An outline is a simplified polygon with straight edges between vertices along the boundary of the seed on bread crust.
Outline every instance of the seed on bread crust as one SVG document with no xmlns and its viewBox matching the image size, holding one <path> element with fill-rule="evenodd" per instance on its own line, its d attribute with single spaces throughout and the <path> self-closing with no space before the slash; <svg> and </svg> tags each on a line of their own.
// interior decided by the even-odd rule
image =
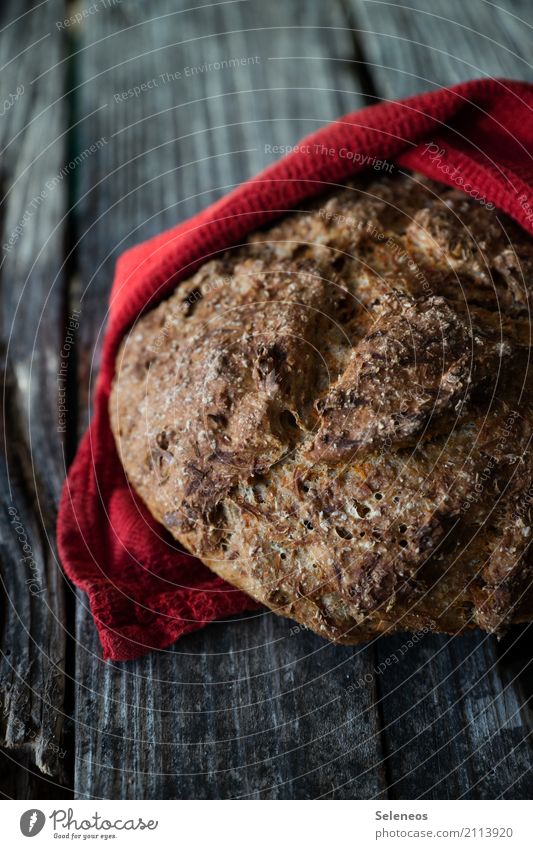
<svg viewBox="0 0 533 849">
<path fill-rule="evenodd" d="M 533 557 L 530 546 L 533 465 L 529 441 L 533 420 L 529 304 L 533 252 L 530 239 L 516 224 L 459 193 L 414 175 L 351 184 L 249 238 L 247 244 L 207 263 L 158 307 L 140 318 L 121 346 L 110 402 L 111 422 L 121 460 L 132 487 L 172 535 L 222 577 L 281 614 L 292 617 L 330 640 L 352 644 L 389 631 L 429 628 L 454 634 L 475 626 L 501 634 L 510 623 L 533 618 Z"/>
</svg>

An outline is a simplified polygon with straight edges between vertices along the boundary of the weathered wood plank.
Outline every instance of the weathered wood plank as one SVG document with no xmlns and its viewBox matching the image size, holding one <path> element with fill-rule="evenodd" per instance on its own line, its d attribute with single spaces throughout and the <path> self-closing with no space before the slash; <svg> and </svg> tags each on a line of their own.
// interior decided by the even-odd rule
<svg viewBox="0 0 533 849">
<path fill-rule="evenodd" d="M 528 796 L 531 716 L 524 704 L 531 691 L 526 629 L 498 646 L 479 635 L 452 641 L 428 636 L 384 675 L 379 665 L 405 644 L 405 637 L 381 641 L 377 652 L 333 649 L 308 634 L 291 634 L 291 625 L 266 615 L 210 628 L 141 663 L 102 670 L 92 626 L 80 598 L 77 633 L 84 646 L 77 671 L 78 794 L 130 796 L 369 796 L 382 792 L 386 771 L 392 797 Z M 356 105 L 356 90 L 369 90 L 368 81 L 355 82 L 353 68 L 339 60 L 357 58 L 338 7 L 327 10 L 244 7 L 236 3 L 176 25 L 171 5 L 149 26 L 141 6 L 123 4 L 81 37 L 88 56 L 75 61 L 96 74 L 96 85 L 80 90 L 82 130 L 74 140 L 75 153 L 104 134 L 114 153 L 102 152 L 80 176 L 80 196 L 110 169 L 120 170 L 74 209 L 82 243 L 83 284 L 92 283 L 84 300 L 82 350 L 90 353 L 102 320 L 113 260 L 122 247 L 111 238 L 120 218 L 127 245 L 189 214 L 273 158 L 266 145 L 291 143 L 320 123 Z M 4 252 L 0 301 L 6 387 L 7 435 L 1 490 L 7 494 L 0 530 L 3 587 L 6 598 L 0 683 L 3 700 L 2 742 L 9 747 L 3 756 L 1 793 L 19 798 L 64 795 L 55 778 L 45 781 L 35 766 L 65 781 L 69 742 L 62 713 L 64 682 L 64 598 L 50 542 L 63 465 L 63 439 L 57 432 L 57 364 L 64 337 L 65 287 L 61 268 L 66 179 L 60 181 L 35 208 L 35 198 L 69 161 L 63 146 L 64 103 L 49 107 L 62 94 L 62 50 L 55 23 L 66 16 L 62 3 L 48 3 L 46 19 L 34 12 L 20 19 L 0 45 L 5 95 L 16 94 L 21 81 L 41 78 L 10 102 L 8 118 L 0 124 L 2 156 L 2 244 L 16 231 L 28 211 L 32 213 L 12 249 Z M 509 9 L 468 6 L 437 2 L 414 11 L 376 2 L 349 4 L 362 52 L 373 63 L 370 89 L 394 97 L 481 73 L 528 77 L 528 4 L 512 3 Z M 145 91 L 134 101 L 115 102 L 109 81 L 125 87 L 233 55 L 252 56 L 259 50 L 260 62 L 228 76 L 203 72 L 162 81 L 156 94 Z M 28 539 L 34 564 L 27 575 L 21 568 L 21 540 Z M 382 763 L 375 703 L 379 700 L 388 758 Z M 22 13 L 20 5 L 3 4 L 1 27 Z M 119 38 L 122 56 L 112 50 L 118 28 L 134 27 Z M 110 108 L 123 107 L 123 120 L 105 120 Z M 237 31 L 217 41 L 203 36 L 215 31 Z M 86 47 L 103 33 L 113 36 L 101 46 Z M 86 390 L 89 357 L 81 357 Z M 98 727 L 89 727 L 98 712 L 106 713 Z M 28 578 L 47 591 L 31 593 Z M 85 117 L 102 106 L 96 123 Z M 114 62 L 124 62 L 123 70 L 106 70 Z M 11 44 L 23 53 L 15 64 Z M 138 158 L 124 166 L 127 154 Z"/>
<path fill-rule="evenodd" d="M 383 97 L 394 99 L 437 87 L 456 83 L 471 78 L 487 76 L 533 80 L 533 70 L 531 66 L 531 26 L 533 19 L 530 4 L 510 1 L 495 4 L 477 0 L 466 3 L 461 0 L 434 0 L 430 3 L 414 0 L 404 4 L 382 0 L 345 0 L 355 34 L 379 94 Z"/>
<path fill-rule="evenodd" d="M 408 635 L 382 641 L 379 652 L 381 669 L 388 658 L 399 657 L 379 674 L 378 689 L 388 752 L 387 763 L 390 794 L 392 798 L 495 798 L 512 783 L 514 798 L 528 798 L 531 791 L 531 749 L 528 735 L 531 730 L 531 716 L 527 709 L 523 692 L 517 681 L 507 674 L 493 639 L 477 633 L 457 638 L 432 635 L 424 636 L 416 646 L 405 651 Z"/>
<path fill-rule="evenodd" d="M 0 750 L 0 774 L 2 778 L 0 784 L 0 798 L 23 800 L 50 799 L 72 799 L 72 793 L 67 784 L 61 783 L 42 772 L 35 766 L 35 759 L 32 752 L 18 748 L 14 751 L 5 749 Z"/>
<path fill-rule="evenodd" d="M 81 600 L 77 616 L 77 792 L 79 796 L 171 797 L 252 796 L 286 798 L 313 796 L 368 797 L 381 794 L 388 779 L 391 795 L 399 798 L 526 795 L 529 748 L 525 737 L 530 724 L 521 689 L 509 674 L 505 652 L 478 634 L 458 640 L 427 636 L 387 673 L 380 673 L 380 664 L 405 645 L 403 636 L 355 651 L 330 647 L 308 634 L 291 634 L 291 625 L 267 615 L 214 626 L 140 662 L 117 666 L 101 664 L 94 628 Z M 148 24 L 141 8 L 132 4 L 99 18 L 80 34 L 82 80 L 96 76 L 97 83 L 80 88 L 80 116 L 103 106 L 85 136 L 90 141 L 100 134 L 111 140 L 83 172 L 82 193 L 103 176 L 105 190 L 91 191 L 79 208 L 83 296 L 82 347 L 82 403 L 86 400 L 89 364 L 104 315 L 114 259 L 120 249 L 192 213 L 268 161 L 267 144 L 290 144 L 319 123 L 357 105 L 354 90 L 376 90 L 383 96 L 397 96 L 475 74 L 467 69 L 480 59 L 483 73 L 518 75 L 506 64 L 509 51 L 501 47 L 501 64 L 481 48 L 488 40 L 468 31 L 470 11 L 452 7 L 464 42 L 421 11 L 408 20 L 409 28 L 432 22 L 421 44 L 451 43 L 463 61 L 445 62 L 438 50 L 405 44 L 394 63 L 378 36 L 358 37 L 363 56 L 384 53 L 370 79 L 354 82 L 353 72 L 361 66 L 340 61 L 357 57 L 339 7 L 273 6 L 266 10 L 253 1 L 177 17 L 164 5 L 159 18 Z M 184 77 L 185 69 L 233 56 L 258 56 L 261 61 L 228 75 L 203 71 Z M 355 19 L 361 5 L 350 4 L 351 21 L 357 28 L 405 36 L 405 11 L 392 7 L 393 23 L 382 15 L 372 28 Z M 113 95 L 177 70 L 183 74 L 121 101 Z M 520 52 L 520 34 L 515 19 L 508 29 L 514 52 Z M 214 41 L 205 34 L 233 32 Z M 368 4 L 364 8 L 383 9 L 384 4 Z M 386 743 L 384 762 L 379 737 Z"/>
<path fill-rule="evenodd" d="M 531 775 L 531 716 L 526 707 L 525 689 L 531 688 L 530 658 L 514 645 L 519 632 L 514 630 L 502 645 L 480 633 L 454 639 L 426 634 L 417 646 L 401 652 L 407 638 L 396 637 L 378 642 L 378 670 L 392 657 L 393 661 L 377 678 L 390 794 L 396 798 L 495 798 L 512 787 L 511 796 L 528 798 L 533 787 Z M 350 20 L 370 68 L 377 94 L 382 97 L 406 96 L 423 89 L 457 82 L 468 77 L 484 75 L 532 78 L 528 62 L 531 30 L 510 13 L 531 19 L 531 10 L 516 3 L 494 5 L 477 2 L 467 4 L 448 0 L 433 0 L 430 6 L 414 2 L 406 5 L 369 0 L 349 0 Z"/>
<path fill-rule="evenodd" d="M 1 235 L 0 290 L 0 341 L 5 427 L 2 432 L 0 475 L 0 539 L 3 606 L 0 666 L 0 743 L 6 750 L 2 765 L 11 764 L 13 769 L 3 769 L 2 790 L 9 795 L 15 769 L 17 792 L 30 794 L 40 771 L 60 781 L 67 781 L 72 749 L 66 730 L 64 711 L 66 634 L 65 629 L 65 584 L 58 566 L 54 538 L 55 515 L 64 471 L 64 437 L 60 423 L 58 369 L 64 342 L 65 276 L 62 269 L 67 191 L 64 179 L 66 114 L 61 100 L 62 80 L 60 70 L 51 70 L 45 82 L 32 83 L 36 76 L 63 58 L 63 46 L 54 22 L 63 15 L 63 3 L 54 0 L 25 15 L 31 4 L 4 2 L 0 14 L 3 117 L 0 123 Z"/>
<path fill-rule="evenodd" d="M 272 160 L 267 144 L 293 144 L 304 134 L 363 102 L 352 67 L 328 60 L 331 55 L 349 59 L 353 46 L 339 4 L 253 3 L 229 3 L 177 16 L 173 2 L 158 4 L 159 17 L 148 22 L 145 4 L 127 4 L 127 25 L 122 8 L 94 18 L 80 34 L 80 80 L 89 80 L 98 73 L 97 83 L 85 83 L 79 91 L 82 115 L 106 103 L 91 124 L 90 134 L 110 137 L 99 161 L 86 163 L 82 193 L 103 176 L 102 187 L 80 203 L 82 302 L 82 405 L 95 342 L 104 317 L 114 258 L 126 246 L 188 216 Z M 148 798 L 231 797 L 291 798 L 323 795 L 373 797 L 385 791 L 378 718 L 373 690 L 362 691 L 353 698 L 346 687 L 367 673 L 373 663 L 373 647 L 356 650 L 334 648 L 308 633 L 291 633 L 292 624 L 265 613 L 215 625 L 137 663 L 103 665 L 91 620 L 81 601 L 77 613 L 76 793 L 81 796 Z M 260 60 L 234 70 L 201 71 L 187 77 L 185 69 L 224 59 L 257 56 Z M 113 95 L 177 70 L 183 75 L 118 102 Z"/>
</svg>

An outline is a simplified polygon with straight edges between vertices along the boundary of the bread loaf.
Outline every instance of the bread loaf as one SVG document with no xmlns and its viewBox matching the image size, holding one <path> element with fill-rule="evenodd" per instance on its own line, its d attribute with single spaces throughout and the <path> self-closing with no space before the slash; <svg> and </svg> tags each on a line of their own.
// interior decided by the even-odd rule
<svg viewBox="0 0 533 849">
<path fill-rule="evenodd" d="M 110 416 L 118 450 L 129 481 L 151 512 L 180 543 L 226 580 L 274 610 L 335 641 L 351 644 L 385 632 L 426 628 L 455 634 L 473 626 L 501 634 L 510 623 L 531 618 L 533 560 L 531 552 L 532 460 L 530 445 L 532 409 L 530 292 L 533 279 L 533 251 L 529 237 L 513 222 L 469 197 L 412 174 L 355 182 L 292 214 L 218 258 L 208 261 L 164 302 L 138 320 L 120 348 L 110 403 Z"/>
</svg>

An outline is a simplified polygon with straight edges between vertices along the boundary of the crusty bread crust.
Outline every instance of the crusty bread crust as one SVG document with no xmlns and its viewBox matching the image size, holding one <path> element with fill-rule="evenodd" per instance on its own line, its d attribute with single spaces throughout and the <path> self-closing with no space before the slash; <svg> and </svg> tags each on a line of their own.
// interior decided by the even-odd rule
<svg viewBox="0 0 533 849">
<path fill-rule="evenodd" d="M 276 611 L 337 642 L 354 643 L 388 631 L 427 628 L 452 633 L 476 626 L 499 634 L 512 622 L 531 618 L 531 549 L 532 460 L 529 442 L 533 417 L 531 386 L 529 295 L 532 281 L 533 251 L 529 237 L 510 221 L 461 194 L 411 174 L 347 186 L 249 239 L 247 243 L 206 264 L 163 303 L 139 319 L 120 348 L 109 412 L 119 454 L 132 487 L 171 534 L 219 575 Z"/>
</svg>

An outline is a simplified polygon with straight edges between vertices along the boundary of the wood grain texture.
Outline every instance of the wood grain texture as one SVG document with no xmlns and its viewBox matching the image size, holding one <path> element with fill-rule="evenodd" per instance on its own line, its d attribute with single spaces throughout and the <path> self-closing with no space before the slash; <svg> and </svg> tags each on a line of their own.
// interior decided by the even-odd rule
<svg viewBox="0 0 533 849">
<path fill-rule="evenodd" d="M 531 628 L 514 629 L 500 644 L 480 633 L 454 639 L 423 634 L 413 646 L 401 635 L 358 648 L 337 648 L 266 611 L 215 624 L 135 663 L 104 663 L 85 597 L 78 593 L 75 606 L 56 564 L 53 527 L 65 460 L 88 421 L 92 384 L 98 364 L 114 262 L 123 249 L 187 217 L 278 157 L 268 146 L 290 144 L 340 114 L 381 97 L 398 97 L 481 74 L 531 78 L 529 59 L 531 8 L 525 0 L 503 3 L 411 0 L 405 4 L 368 0 L 332 0 L 328 2 L 232 0 L 185 12 L 186 2 L 127 0 L 60 31 L 55 25 L 75 7 L 53 0 L 24 15 L 30 4 L 3 3 L 0 28 L 22 15 L 0 42 L 4 95 L 26 86 L 0 125 L 1 159 L 2 243 L 14 232 L 35 196 L 70 162 L 100 140 L 101 144 L 56 185 L 23 228 L 15 250 L 2 251 L 0 302 L 0 353 L 5 386 L 5 437 L 2 441 L 0 535 L 4 619 L 0 641 L 1 793 L 18 798 L 68 797 L 72 785 L 78 798 L 523 798 L 531 794 Z M 58 433 L 57 371 L 70 311 L 82 311 L 70 358 L 68 435 Z M 18 521 L 31 547 L 40 594 L 28 592 Z M 237 68 L 209 69 L 209 63 L 241 57 L 259 58 Z M 74 639 L 67 634 L 75 615 Z M 121 94 L 144 84 L 140 93 Z"/>
<path fill-rule="evenodd" d="M 380 641 L 378 648 L 378 668 L 399 654 L 402 663 L 393 662 L 378 678 L 377 687 L 387 757 L 386 761 L 389 792 L 392 798 L 495 798 L 499 795 L 528 799 L 533 787 L 531 772 L 531 713 L 527 706 L 531 685 L 530 658 L 520 629 L 515 629 L 502 644 L 480 632 L 457 638 L 426 635 L 417 647 L 402 653 L 406 638 L 397 637 Z M 398 4 L 367 0 L 350 1 L 348 13 L 373 80 L 376 94 L 382 98 L 407 96 L 421 90 L 457 82 L 472 76 L 499 76 L 532 78 L 528 61 L 528 29 L 503 7 L 481 2 L 464 3 L 435 0 L 430 4 Z M 528 9 L 509 3 L 513 13 L 523 18 Z"/>
<path fill-rule="evenodd" d="M 392 798 L 495 798 L 512 786 L 511 798 L 529 798 L 531 791 L 531 717 L 525 693 L 517 679 L 507 673 L 505 657 L 500 658 L 495 639 L 476 633 L 457 638 L 429 635 L 403 655 L 401 663 L 392 665 L 379 679 L 378 692 L 387 746 L 387 761 L 389 792 Z M 401 649 L 408 638 L 394 638 L 379 645 L 380 663 Z M 514 642 L 518 636 L 515 629 L 509 638 Z"/>
<path fill-rule="evenodd" d="M 66 114 L 61 100 L 62 82 L 59 71 L 53 71 L 43 80 L 35 79 L 63 56 L 62 41 L 53 24 L 62 13 L 63 3 L 49 2 L 37 15 L 24 13 L 25 5 L 6 1 L 1 11 L 0 65 L 2 69 L 3 116 L 0 125 L 1 230 L 0 337 L 4 422 L 0 468 L 0 535 L 3 623 L 0 640 L 0 698 L 1 706 L 0 741 L 5 750 L 2 762 L 2 791 L 9 794 L 12 779 L 5 765 L 19 763 L 16 787 L 28 796 L 42 773 L 48 776 L 52 795 L 62 794 L 56 783 L 67 781 L 72 748 L 67 738 L 64 706 L 66 625 L 65 586 L 57 561 L 54 539 L 55 516 L 61 484 L 65 475 L 64 434 L 58 431 L 58 368 L 64 336 L 65 276 L 62 270 L 66 191 L 63 181 L 54 182 L 66 163 Z"/>
<path fill-rule="evenodd" d="M 533 18 L 531 6 L 520 2 L 489 3 L 484 0 L 434 0 L 430 3 L 414 0 L 403 3 L 384 0 L 344 0 L 364 59 L 379 94 L 387 98 L 401 98 L 415 93 L 477 77 L 503 77 L 533 80 L 530 49 Z"/>
<path fill-rule="evenodd" d="M 262 798 L 320 796 L 336 798 L 374 796 L 385 792 L 397 798 L 478 796 L 490 798 L 512 786 L 514 793 L 525 795 L 529 783 L 527 730 L 521 691 L 500 672 L 494 642 L 477 635 L 457 640 L 428 636 L 387 674 L 378 671 L 393 651 L 401 652 L 406 639 L 384 640 L 355 652 L 323 645 L 310 634 L 290 636 L 290 626 L 267 615 L 226 626 L 222 624 L 180 642 L 173 650 L 118 670 L 102 670 L 93 638 L 92 654 L 77 653 L 81 679 L 97 682 L 92 693 L 79 693 L 77 717 L 96 714 L 101 699 L 106 700 L 103 723 L 90 731 L 89 753 L 99 755 L 86 766 L 86 748 L 76 762 L 78 794 L 181 797 L 258 796 Z M 259 32 L 253 4 L 226 4 L 204 20 L 200 14 L 180 16 L 176 70 L 235 55 L 260 55 L 261 63 L 248 69 L 250 80 L 231 80 L 218 73 L 198 77 L 193 104 L 184 80 L 133 97 L 100 115 L 121 122 L 119 107 L 128 107 L 127 123 L 118 126 L 117 146 L 109 149 L 122 180 L 105 184 L 134 241 L 193 212 L 265 164 L 265 144 L 292 144 L 319 119 L 324 120 L 354 107 L 352 91 L 389 96 L 383 71 L 371 68 L 371 83 L 361 75 L 358 50 L 358 40 L 344 29 L 360 8 L 331 7 L 313 20 L 307 3 L 292 20 L 277 5 L 270 20 L 262 9 Z M 109 89 L 113 94 L 169 71 L 165 45 L 178 40 L 166 18 L 151 24 L 154 49 L 142 70 L 137 59 L 132 77 L 128 59 L 136 50 L 124 32 L 116 44 L 120 63 Z M 110 267 L 96 281 L 92 296 L 100 302 L 112 276 Z M 104 231 L 88 249 L 87 269 L 93 270 L 96 245 L 107 244 Z M 80 614 L 80 643 L 93 635 L 90 619 Z M 125 144 L 142 154 L 124 167 Z M 393 26 L 398 10 L 391 7 L 382 24 Z M 467 42 L 462 46 L 465 65 L 472 64 Z M 207 33 L 231 31 L 233 35 L 204 38 Z M 276 666 L 291 669 L 290 684 Z M 440 82 L 446 82 L 447 69 L 440 64 Z M 99 315 L 96 303 L 87 310 L 92 318 Z M 129 730 L 117 753 L 122 727 Z M 115 25 L 109 17 L 104 23 L 111 34 Z M 107 700 L 118 686 L 120 696 Z M 301 661 L 302 643 L 308 659 Z"/>
<path fill-rule="evenodd" d="M 147 21 L 142 4 L 129 4 L 126 20 L 121 8 L 94 21 L 94 26 L 80 32 L 80 81 L 98 77 L 98 85 L 83 84 L 79 92 L 82 115 L 106 104 L 91 123 L 90 133 L 109 137 L 97 175 L 91 162 L 84 173 L 88 188 L 103 176 L 103 186 L 80 204 L 80 263 L 83 292 L 83 354 L 82 391 L 86 393 L 88 370 L 102 322 L 115 259 L 120 249 L 190 215 L 273 160 L 269 146 L 294 144 L 301 136 L 362 103 L 358 82 L 351 69 L 329 61 L 328 31 L 335 32 L 336 50 L 349 57 L 352 43 L 339 5 L 234 2 L 176 15 L 174 3 L 158 4 L 159 17 Z M 345 692 L 347 680 L 365 675 L 373 663 L 373 647 L 357 651 L 335 649 L 309 634 L 291 633 L 292 624 L 264 613 L 231 624 L 223 622 L 181 641 L 170 651 L 155 653 L 143 661 L 117 666 L 102 664 L 91 618 L 81 604 L 78 610 L 76 725 L 76 792 L 78 796 L 192 798 L 242 797 L 305 798 L 332 792 L 350 778 L 349 796 L 372 797 L 385 791 L 378 718 L 371 689 L 352 702 Z M 245 56 L 257 60 L 237 69 L 209 70 L 209 63 Z M 122 101 L 114 96 L 154 79 L 153 86 Z M 298 57 L 304 35 L 308 59 Z"/>
</svg>

